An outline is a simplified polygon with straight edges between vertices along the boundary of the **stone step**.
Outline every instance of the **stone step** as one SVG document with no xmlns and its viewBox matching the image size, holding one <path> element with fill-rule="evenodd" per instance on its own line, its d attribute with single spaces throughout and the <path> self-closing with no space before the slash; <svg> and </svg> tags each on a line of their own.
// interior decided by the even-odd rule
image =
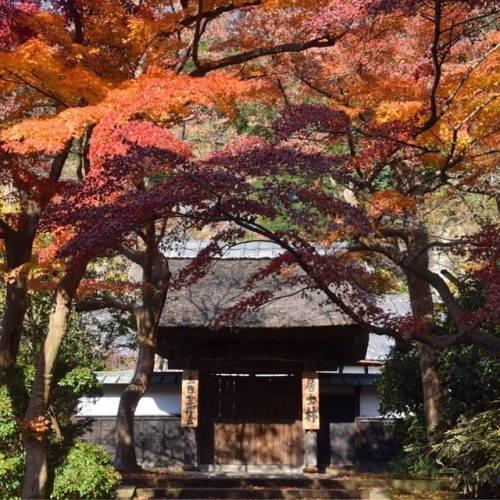
<svg viewBox="0 0 500 500">
<path fill-rule="evenodd" d="M 236 488 L 245 489 L 249 488 L 328 489 L 351 490 L 374 489 L 386 489 L 390 488 L 401 491 L 449 490 L 452 485 L 450 479 L 438 480 L 405 479 L 366 477 L 329 477 L 325 475 L 298 476 L 288 475 L 273 476 L 247 475 L 237 476 L 204 474 L 175 476 L 143 477 L 124 477 L 122 481 L 122 487 L 133 486 L 140 488 L 155 488 L 172 489 L 195 488 Z"/>
<path fill-rule="evenodd" d="M 361 491 L 355 490 L 331 489 L 314 489 L 298 488 L 294 489 L 286 488 L 261 488 L 261 489 L 249 488 L 136 488 L 131 498 L 135 498 L 139 500 L 146 499 L 175 499 L 179 500 L 188 499 L 253 499 L 257 500 L 266 499 L 293 499 L 312 500 L 316 499 L 320 500 L 325 499 L 354 499 L 385 500 L 390 498 L 389 493 L 381 489 L 365 489 Z"/>
<path fill-rule="evenodd" d="M 325 474 L 315 475 L 276 475 L 185 473 L 181 474 L 151 475 L 132 475 L 124 478 L 121 485 L 116 492 L 116 496 L 119 500 L 166 499 L 277 499 L 362 499 L 379 500 L 388 499 L 397 494 L 411 495 L 415 492 L 441 491 L 444 495 L 447 490 L 450 494 L 451 480 L 441 480 L 398 479 L 386 477 L 369 477 L 365 476 L 337 477 Z"/>
<path fill-rule="evenodd" d="M 215 487 L 220 488 L 248 488 L 255 487 L 298 488 L 323 489 L 327 488 L 334 489 L 343 489 L 346 487 L 344 480 L 340 480 L 333 477 L 303 476 L 262 476 L 248 475 L 244 476 L 208 475 L 186 475 L 174 477 L 125 477 L 122 481 L 123 485 L 133 485 L 138 487 L 169 488 L 182 488 L 186 486 L 193 488 Z"/>
</svg>

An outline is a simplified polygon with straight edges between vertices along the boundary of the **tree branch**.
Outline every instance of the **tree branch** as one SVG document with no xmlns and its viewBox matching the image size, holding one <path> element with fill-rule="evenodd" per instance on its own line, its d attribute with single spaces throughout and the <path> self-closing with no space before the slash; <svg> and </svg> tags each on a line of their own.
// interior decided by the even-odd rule
<svg viewBox="0 0 500 500">
<path fill-rule="evenodd" d="M 119 250 L 121 254 L 134 263 L 142 267 L 145 265 L 145 258 L 144 253 L 137 251 L 136 251 L 125 245 L 121 245 Z"/>
<path fill-rule="evenodd" d="M 51 93 L 46 91 L 32 83 L 27 80 L 19 75 L 8 69 L 4 70 L 9 73 L 15 78 L 28 87 L 43 95 L 48 98 L 53 100 L 65 108 L 69 108 L 69 105 Z"/>
<path fill-rule="evenodd" d="M 81 301 L 77 301 L 75 304 L 75 310 L 78 312 L 87 312 L 100 310 L 110 308 L 118 309 L 118 310 L 134 314 L 137 308 L 137 304 L 123 301 L 114 297 L 106 296 L 96 299 L 92 299 Z"/>
<path fill-rule="evenodd" d="M 72 140 L 66 141 L 66 143 L 62 151 L 56 154 L 52 162 L 51 169 L 48 177 L 51 181 L 55 182 L 59 181 L 62 171 L 71 150 Z"/>
<path fill-rule="evenodd" d="M 255 59 L 266 56 L 275 55 L 283 53 L 300 52 L 313 48 L 319 48 L 330 47 L 334 45 L 340 37 L 323 37 L 304 42 L 291 42 L 269 47 L 264 47 L 226 57 L 218 60 L 209 62 L 202 64 L 190 73 L 191 76 L 201 77 L 212 71 L 246 62 Z"/>
</svg>

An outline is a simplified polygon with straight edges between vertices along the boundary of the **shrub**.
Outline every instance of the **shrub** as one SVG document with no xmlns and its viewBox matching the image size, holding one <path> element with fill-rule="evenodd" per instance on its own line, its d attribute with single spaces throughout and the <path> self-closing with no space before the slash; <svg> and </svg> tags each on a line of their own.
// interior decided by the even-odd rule
<svg viewBox="0 0 500 500">
<path fill-rule="evenodd" d="M 20 394 L 18 381 L 22 379 L 12 370 L 11 377 L 13 381 L 12 386 L 14 386 L 11 392 L 7 386 L 6 381 L 7 374 L 0 377 L 0 498 L 5 499 L 17 498 L 21 497 L 25 463 L 20 430 L 18 425 L 14 398 L 11 393 Z"/>
<path fill-rule="evenodd" d="M 494 355 L 477 346 L 457 346 L 443 350 L 439 357 L 439 376 L 442 392 L 440 403 L 441 421 L 430 442 L 426 432 L 423 401 L 422 387 L 417 348 L 414 346 L 407 350 L 393 350 L 386 361 L 377 389 L 381 402 L 381 412 L 390 416 L 401 413 L 404 417 L 397 424 L 404 446 L 404 454 L 394 463 L 396 472 L 425 477 L 436 477 L 443 466 L 453 468 L 448 458 L 444 459 L 444 453 L 439 457 L 433 443 L 440 444 L 445 432 L 448 440 L 454 431 L 463 434 L 466 422 L 474 422 L 474 417 L 490 410 L 493 402 L 500 397 L 500 363 Z M 468 476 L 466 471 L 457 465 L 457 480 L 463 486 L 465 480 L 474 482 L 479 477 Z M 487 472 L 492 468 L 488 467 L 481 472 L 484 482 Z"/>
<path fill-rule="evenodd" d="M 10 499 L 19 498 L 22 490 L 25 463 L 24 454 L 13 457 L 8 457 L 0 452 L 0 498 L 5 500 Z"/>
<path fill-rule="evenodd" d="M 494 408 L 478 414 L 468 419 L 462 418 L 455 427 L 445 432 L 441 441 L 432 447 L 442 465 L 453 470 L 455 482 L 463 489 L 464 493 L 473 493 L 476 497 L 480 495 L 485 498 L 499 498 L 500 494 L 500 402 L 496 401 Z"/>
<path fill-rule="evenodd" d="M 393 472 L 399 475 L 408 475 L 429 478 L 434 478 L 439 476 L 440 465 L 437 461 L 436 456 L 432 449 L 427 436 L 425 425 L 417 418 L 413 416 L 409 416 L 405 419 L 397 422 L 396 432 L 402 435 L 404 453 L 397 457 L 393 464 Z"/>
<path fill-rule="evenodd" d="M 89 443 L 77 442 L 60 466 L 55 469 L 55 478 L 51 498 L 84 499 L 102 499 L 114 497 L 114 490 L 119 483 L 121 478 L 120 474 L 113 468 L 109 457 L 100 446 Z"/>
</svg>

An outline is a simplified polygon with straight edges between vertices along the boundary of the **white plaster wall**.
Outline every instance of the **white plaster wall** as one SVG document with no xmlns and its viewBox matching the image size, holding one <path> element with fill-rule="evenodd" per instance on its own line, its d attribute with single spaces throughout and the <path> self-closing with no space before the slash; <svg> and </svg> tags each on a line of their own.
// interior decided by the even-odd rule
<svg viewBox="0 0 500 500">
<path fill-rule="evenodd" d="M 375 387 L 368 387 L 365 386 L 361 387 L 360 400 L 360 417 L 379 417 L 379 403 Z"/>
<path fill-rule="evenodd" d="M 179 386 L 158 385 L 151 387 L 141 399 L 136 410 L 135 415 L 140 416 L 168 416 L 179 415 L 181 411 L 181 391 Z M 103 391 L 103 397 L 96 400 L 87 398 L 82 398 L 80 407 L 76 416 L 116 416 L 120 397 L 124 387 L 122 386 L 104 386 Z"/>
<path fill-rule="evenodd" d="M 362 366 L 352 366 L 348 365 L 343 367 L 342 372 L 344 374 L 362 374 L 365 372 L 365 368 Z M 341 373 L 338 370 L 337 373 Z"/>
</svg>

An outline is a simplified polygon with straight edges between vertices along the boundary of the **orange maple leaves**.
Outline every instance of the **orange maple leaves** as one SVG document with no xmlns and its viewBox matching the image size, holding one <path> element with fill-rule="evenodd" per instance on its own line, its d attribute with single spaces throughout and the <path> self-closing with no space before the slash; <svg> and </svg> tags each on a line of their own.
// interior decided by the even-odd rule
<svg viewBox="0 0 500 500">
<path fill-rule="evenodd" d="M 27 435 L 37 441 L 42 441 L 45 434 L 53 430 L 53 427 L 49 420 L 49 418 L 44 416 L 40 416 L 33 419 L 18 419 L 17 422 L 23 434 Z"/>
<path fill-rule="evenodd" d="M 367 206 L 368 214 L 373 218 L 386 216 L 395 217 L 400 217 L 410 213 L 415 213 L 416 207 L 416 200 L 412 197 L 391 189 L 385 189 L 372 194 Z"/>
<path fill-rule="evenodd" d="M 92 156 L 94 160 L 125 151 L 119 139 L 134 140 L 134 131 L 138 133 L 137 118 L 151 123 L 146 128 L 150 143 L 156 139 L 159 147 L 171 146 L 175 149 L 187 152 L 187 146 L 182 146 L 167 131 L 154 130 L 152 124 L 159 126 L 171 126 L 179 123 L 182 118 L 190 115 L 195 107 L 205 107 L 214 109 L 222 113 L 232 115 L 237 103 L 253 98 L 256 94 L 269 92 L 269 88 L 258 82 L 243 82 L 235 77 L 221 73 L 214 73 L 202 79 L 180 75 L 155 68 L 147 73 L 110 91 L 100 103 L 83 107 L 73 107 L 62 111 L 54 116 L 28 119 L 3 130 L 0 135 L 6 149 L 21 154 L 36 152 L 55 153 L 62 150 L 67 140 L 79 138 L 89 127 L 94 126 L 92 144 Z M 142 136 L 137 135 L 138 142 L 143 144 L 145 139 L 144 131 Z"/>
</svg>

